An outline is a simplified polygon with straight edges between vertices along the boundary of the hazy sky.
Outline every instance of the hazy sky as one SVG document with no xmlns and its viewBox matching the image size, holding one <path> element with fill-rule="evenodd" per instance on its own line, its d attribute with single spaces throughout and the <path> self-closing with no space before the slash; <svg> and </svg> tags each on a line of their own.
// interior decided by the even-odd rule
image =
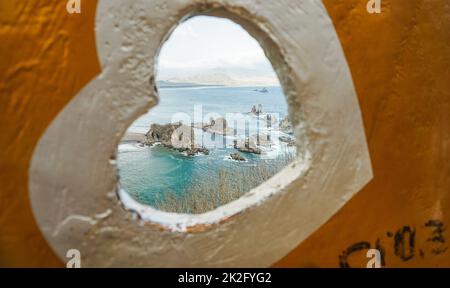
<svg viewBox="0 0 450 288">
<path fill-rule="evenodd" d="M 245 31 L 242 27 L 227 19 L 205 16 L 197 16 L 184 22 L 177 27 L 163 46 L 159 55 L 158 78 L 162 80 L 196 74 L 204 74 L 213 71 L 217 73 L 225 73 L 228 75 L 242 77 L 262 77 L 260 76 L 277 79 L 270 64 L 258 42 Z"/>
</svg>

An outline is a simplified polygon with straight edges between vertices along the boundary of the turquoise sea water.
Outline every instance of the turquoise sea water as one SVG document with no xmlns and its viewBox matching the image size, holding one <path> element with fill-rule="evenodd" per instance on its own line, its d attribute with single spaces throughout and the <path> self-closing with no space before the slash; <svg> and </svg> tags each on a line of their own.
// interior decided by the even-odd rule
<svg viewBox="0 0 450 288">
<path fill-rule="evenodd" d="M 201 139 L 209 144 L 210 154 L 189 157 L 161 146 L 143 147 L 131 142 L 120 144 L 118 151 L 118 165 L 121 185 L 130 194 L 141 203 L 152 205 L 156 199 L 168 191 L 181 195 L 194 181 L 208 183 L 217 178 L 220 170 L 239 171 L 253 166 L 268 164 L 271 160 L 264 156 L 252 154 L 245 154 L 246 163 L 236 162 L 229 159 L 229 154 L 234 152 L 231 141 L 224 147 L 219 143 L 223 143 L 222 135 L 200 134 L 202 130 L 196 129 L 196 142 L 201 144 Z M 132 132 L 147 132 L 152 123 L 166 124 L 171 122 L 175 115 L 194 118 L 194 107 L 201 107 L 202 113 L 200 118 L 209 119 L 208 113 L 216 113 L 224 118 L 226 113 L 245 113 L 250 111 L 253 105 L 261 104 L 265 113 L 274 113 L 279 121 L 287 115 L 287 107 L 281 87 L 267 87 L 270 93 L 262 93 L 255 91 L 258 87 L 198 87 L 196 88 L 168 88 L 159 90 L 160 104 L 134 122 L 128 130 Z M 292 153 L 292 147 L 278 143 L 277 145 L 273 145 L 267 155 L 275 153 Z M 238 137 L 246 132 L 242 127 L 237 131 Z M 266 122 L 262 122 L 260 129 L 264 130 Z"/>
</svg>

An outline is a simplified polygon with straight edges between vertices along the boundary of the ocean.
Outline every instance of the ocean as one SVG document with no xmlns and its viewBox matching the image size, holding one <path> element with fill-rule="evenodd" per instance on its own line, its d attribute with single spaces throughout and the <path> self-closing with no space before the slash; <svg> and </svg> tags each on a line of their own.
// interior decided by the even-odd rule
<svg viewBox="0 0 450 288">
<path fill-rule="evenodd" d="M 235 129 L 236 133 L 227 136 L 225 146 L 222 135 L 205 133 L 200 129 L 195 129 L 195 142 L 199 145 L 206 146 L 210 151 L 209 155 L 199 155 L 190 157 L 164 147 L 156 145 L 152 147 L 143 146 L 133 142 L 122 142 L 118 148 L 118 164 L 121 186 L 134 198 L 143 204 L 154 205 L 158 199 L 164 198 L 164 193 L 169 192 L 182 196 L 193 183 L 215 183 L 221 170 L 235 173 L 239 173 L 256 166 L 269 165 L 277 160 L 279 155 L 290 154 L 295 154 L 295 148 L 277 140 L 281 136 L 288 135 L 278 131 L 277 123 L 287 115 L 287 105 L 281 87 L 267 87 L 268 94 L 256 90 L 262 87 L 219 87 L 165 88 L 159 89 L 160 100 L 159 104 L 137 120 L 129 127 L 128 132 L 146 133 L 152 123 L 165 124 L 182 120 L 184 123 L 201 122 L 207 123 L 211 118 L 225 117 L 232 114 L 236 122 L 245 119 L 250 119 L 246 124 L 228 124 Z M 264 148 L 262 155 L 246 153 L 240 153 L 246 158 L 246 162 L 238 162 L 231 159 L 230 154 L 236 152 L 233 146 L 233 138 L 245 139 L 246 135 L 252 135 L 256 131 L 265 137 L 270 133 L 271 144 Z M 261 104 L 263 110 L 259 117 L 247 114 L 254 105 Z M 249 190 L 259 184 L 256 179 L 242 180 L 245 188 Z M 267 125 L 267 114 L 273 115 L 271 125 Z"/>
</svg>

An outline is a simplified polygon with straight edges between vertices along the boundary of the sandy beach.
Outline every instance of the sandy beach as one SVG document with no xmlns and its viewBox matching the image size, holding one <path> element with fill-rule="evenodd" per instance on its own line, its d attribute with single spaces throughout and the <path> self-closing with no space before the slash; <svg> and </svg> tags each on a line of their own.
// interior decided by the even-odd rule
<svg viewBox="0 0 450 288">
<path fill-rule="evenodd" d="M 121 140 L 121 143 L 130 142 L 134 142 L 143 141 L 145 138 L 145 133 L 131 132 L 129 132 L 127 131 Z"/>
</svg>

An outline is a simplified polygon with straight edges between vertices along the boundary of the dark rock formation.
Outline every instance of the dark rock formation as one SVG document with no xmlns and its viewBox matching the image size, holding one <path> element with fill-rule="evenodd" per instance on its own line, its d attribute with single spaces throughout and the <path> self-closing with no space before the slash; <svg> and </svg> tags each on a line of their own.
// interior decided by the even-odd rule
<svg viewBox="0 0 450 288">
<path fill-rule="evenodd" d="M 257 104 L 259 105 L 253 105 L 253 106 L 250 112 L 248 113 L 251 114 L 258 115 L 263 113 L 263 109 L 261 104 Z"/>
<path fill-rule="evenodd" d="M 241 162 L 247 161 L 246 160 L 241 154 L 237 153 L 234 153 L 230 154 L 230 156 L 233 160 Z"/>
<path fill-rule="evenodd" d="M 265 115 L 267 116 L 263 118 L 265 119 L 263 120 L 267 123 L 266 124 L 270 126 L 270 127 L 276 123 L 277 123 L 277 117 L 276 119 L 275 115 L 269 113 Z"/>
<path fill-rule="evenodd" d="M 169 147 L 173 147 L 172 139 L 174 135 L 178 129 L 185 130 L 189 133 L 190 129 L 181 128 L 183 127 L 190 128 L 179 123 L 174 124 L 168 124 L 164 125 L 156 124 L 152 124 L 150 130 L 146 134 L 146 139 L 145 143 L 151 145 L 157 143 L 161 143 L 161 144 Z M 181 140 L 183 137 L 182 130 L 179 136 L 181 135 Z M 180 137 L 177 138 L 180 139 Z"/>
<path fill-rule="evenodd" d="M 195 137 L 193 127 L 186 126 L 181 123 L 177 123 L 173 124 L 167 124 L 163 125 L 159 124 L 152 124 L 150 130 L 146 134 L 143 143 L 147 145 L 153 145 L 159 143 L 165 147 L 181 152 L 185 152 L 188 156 L 192 156 L 201 153 L 206 155 L 209 154 L 209 150 L 205 148 L 195 147 Z"/>
<path fill-rule="evenodd" d="M 258 148 L 247 146 L 243 146 L 245 147 L 239 147 L 238 150 L 239 152 L 246 153 L 261 154 L 261 150 Z"/>
<path fill-rule="evenodd" d="M 209 124 L 206 124 L 202 126 L 203 131 L 211 133 L 216 133 L 222 135 L 226 134 L 229 135 L 233 134 L 234 130 L 228 126 L 226 119 L 222 117 L 220 117 L 216 119 L 211 119 Z"/>
<path fill-rule="evenodd" d="M 209 151 L 207 148 L 201 147 L 196 147 L 192 148 L 175 148 L 175 150 L 182 153 L 186 153 L 187 156 L 194 156 L 200 154 L 209 155 Z"/>
<path fill-rule="evenodd" d="M 282 132 L 293 135 L 293 127 L 291 122 L 290 121 L 288 116 L 286 116 L 280 123 L 279 127 Z"/>
<path fill-rule="evenodd" d="M 288 143 L 288 146 L 292 146 L 295 145 L 295 139 L 290 138 L 292 137 L 284 136 L 280 136 L 279 139 L 282 142 Z"/>
</svg>

